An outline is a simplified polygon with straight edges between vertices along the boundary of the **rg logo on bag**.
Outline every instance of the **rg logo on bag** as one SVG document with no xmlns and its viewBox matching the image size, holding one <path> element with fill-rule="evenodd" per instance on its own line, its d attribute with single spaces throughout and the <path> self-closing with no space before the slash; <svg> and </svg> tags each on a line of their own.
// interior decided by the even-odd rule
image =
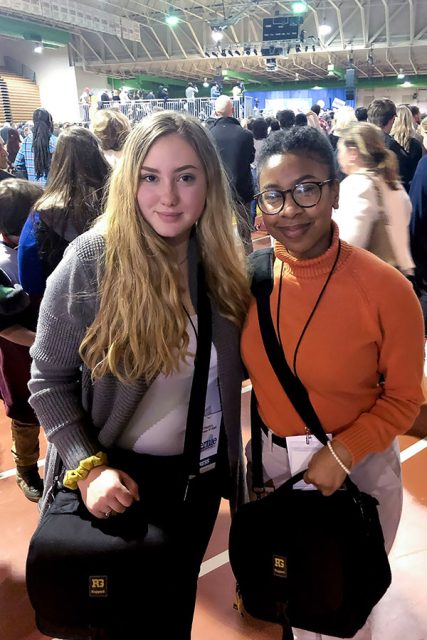
<svg viewBox="0 0 427 640">
<path fill-rule="evenodd" d="M 107 587 L 108 581 L 107 576 L 89 576 L 89 597 L 108 597 L 108 592 Z"/>
<path fill-rule="evenodd" d="M 281 578 L 287 578 L 287 558 L 283 556 L 273 555 L 273 576 Z"/>
</svg>

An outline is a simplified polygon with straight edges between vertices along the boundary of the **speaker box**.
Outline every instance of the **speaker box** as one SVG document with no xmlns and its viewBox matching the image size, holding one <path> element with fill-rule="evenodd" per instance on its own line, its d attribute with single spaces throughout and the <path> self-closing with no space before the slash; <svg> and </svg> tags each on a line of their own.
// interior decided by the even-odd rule
<svg viewBox="0 0 427 640">
<path fill-rule="evenodd" d="M 346 84 L 345 89 L 345 94 L 346 100 L 355 100 L 355 79 L 356 81 L 355 69 L 350 68 L 346 70 L 345 77 Z"/>
</svg>

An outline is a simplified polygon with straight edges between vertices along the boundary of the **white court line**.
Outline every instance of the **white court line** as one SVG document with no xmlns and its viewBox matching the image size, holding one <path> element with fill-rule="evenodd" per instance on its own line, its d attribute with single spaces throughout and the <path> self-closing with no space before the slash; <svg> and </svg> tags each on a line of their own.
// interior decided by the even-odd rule
<svg viewBox="0 0 427 640">
<path fill-rule="evenodd" d="M 228 551 L 225 551 L 203 562 L 201 566 L 199 577 L 203 576 L 228 563 L 229 559 Z"/>
<path fill-rule="evenodd" d="M 427 447 L 427 436 L 407 448 L 403 451 L 402 451 L 400 455 L 400 459 L 401 463 L 406 461 L 420 452 Z"/>
<path fill-rule="evenodd" d="M 13 476 L 16 475 L 16 468 L 13 468 L 0 473 L 0 480 L 8 478 Z M 45 459 L 40 459 L 38 462 L 38 466 L 39 468 L 43 467 L 45 463 Z"/>
</svg>

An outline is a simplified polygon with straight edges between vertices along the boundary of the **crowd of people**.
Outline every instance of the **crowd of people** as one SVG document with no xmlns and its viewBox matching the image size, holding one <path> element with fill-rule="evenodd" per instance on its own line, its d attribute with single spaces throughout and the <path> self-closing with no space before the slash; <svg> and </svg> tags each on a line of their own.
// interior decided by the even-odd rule
<svg viewBox="0 0 427 640">
<path fill-rule="evenodd" d="M 160 109 L 134 126 L 121 110 L 99 109 L 89 128 L 68 125 L 57 138 L 50 113 L 38 108 L 28 131 L 15 129 L 22 140 L 18 149 L 10 125 L 0 149 L 0 230 L 3 240 L 0 266 L 29 296 L 29 305 L 18 314 L 1 318 L 0 349 L 0 388 L 11 423 L 19 488 L 45 512 L 53 502 L 58 469 L 64 487 L 79 492 L 86 508 L 96 520 L 122 514 L 143 497 L 147 497 L 147 520 L 166 530 L 165 571 L 173 560 L 175 570 L 165 583 L 154 575 L 145 578 L 152 588 L 143 598 L 150 605 L 109 632 L 113 640 L 139 627 L 182 640 L 190 639 L 199 568 L 217 516 L 221 496 L 229 498 L 232 514 L 246 498 L 240 415 L 241 385 L 245 373 L 250 376 L 263 426 L 263 468 L 266 482 L 277 488 L 296 471 L 287 453 L 293 437 L 305 434 L 305 427 L 274 374 L 262 340 L 255 300 L 250 295 L 252 233 L 259 220 L 275 244 L 271 311 L 280 345 L 293 372 L 303 383 L 331 441 L 329 447 L 309 447 L 305 480 L 327 496 L 340 489 L 348 473 L 360 488 L 377 497 L 387 552 L 392 546 L 401 515 L 402 491 L 397 436 L 411 428 L 421 406 L 425 327 L 418 297 L 427 316 L 427 162 L 423 157 L 427 123 L 416 108 L 377 98 L 366 109 L 345 107 L 330 115 L 315 105 L 305 114 L 283 109 L 273 117 L 258 117 L 241 122 L 235 115 L 237 95 L 213 97 L 213 121 L 203 122 L 189 114 Z M 193 385 L 199 382 L 198 353 L 202 335 L 209 343 L 199 461 L 185 502 L 186 469 L 185 450 Z M 37 468 L 39 424 L 49 441 L 43 482 Z M 370 620 L 354 638 L 371 640 Z M 321 637 L 297 628 L 297 640 Z M 135 458 L 142 471 L 144 483 L 135 482 Z M 162 615 L 162 602 L 168 593 L 169 616 Z M 188 85 L 187 101 L 195 100 L 195 87 Z"/>
</svg>

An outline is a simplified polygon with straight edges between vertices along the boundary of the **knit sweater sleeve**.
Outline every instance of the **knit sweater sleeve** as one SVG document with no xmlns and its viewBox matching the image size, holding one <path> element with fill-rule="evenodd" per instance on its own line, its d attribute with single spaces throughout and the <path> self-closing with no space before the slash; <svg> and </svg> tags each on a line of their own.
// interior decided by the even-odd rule
<svg viewBox="0 0 427 640">
<path fill-rule="evenodd" d="M 85 411 L 82 404 L 81 393 L 82 362 L 79 354 L 79 347 L 87 328 L 94 319 L 96 306 L 96 262 L 93 258 L 93 244 L 98 240 L 91 241 L 89 234 L 84 234 L 70 245 L 63 260 L 53 274 L 48 278 L 46 290 L 40 309 L 36 340 L 31 350 L 33 361 L 29 386 L 31 396 L 29 401 L 45 430 L 48 441 L 54 444 L 60 455 L 66 468 L 76 468 L 81 460 L 99 451 L 99 445 L 89 416 Z"/>
<path fill-rule="evenodd" d="M 381 338 L 378 344 L 378 372 L 383 376 L 382 390 L 373 406 L 367 411 L 361 413 L 355 421 L 337 434 L 335 438 L 343 443 L 352 455 L 354 465 L 370 453 L 384 450 L 397 435 L 405 433 L 414 423 L 424 398 L 421 385 L 424 365 L 424 325 L 420 306 L 410 283 L 396 270 L 390 267 L 386 272 L 382 269 L 382 277 L 373 277 L 368 284 L 362 273 L 356 275 L 354 281 L 368 304 L 372 321 L 379 324 Z"/>
</svg>

